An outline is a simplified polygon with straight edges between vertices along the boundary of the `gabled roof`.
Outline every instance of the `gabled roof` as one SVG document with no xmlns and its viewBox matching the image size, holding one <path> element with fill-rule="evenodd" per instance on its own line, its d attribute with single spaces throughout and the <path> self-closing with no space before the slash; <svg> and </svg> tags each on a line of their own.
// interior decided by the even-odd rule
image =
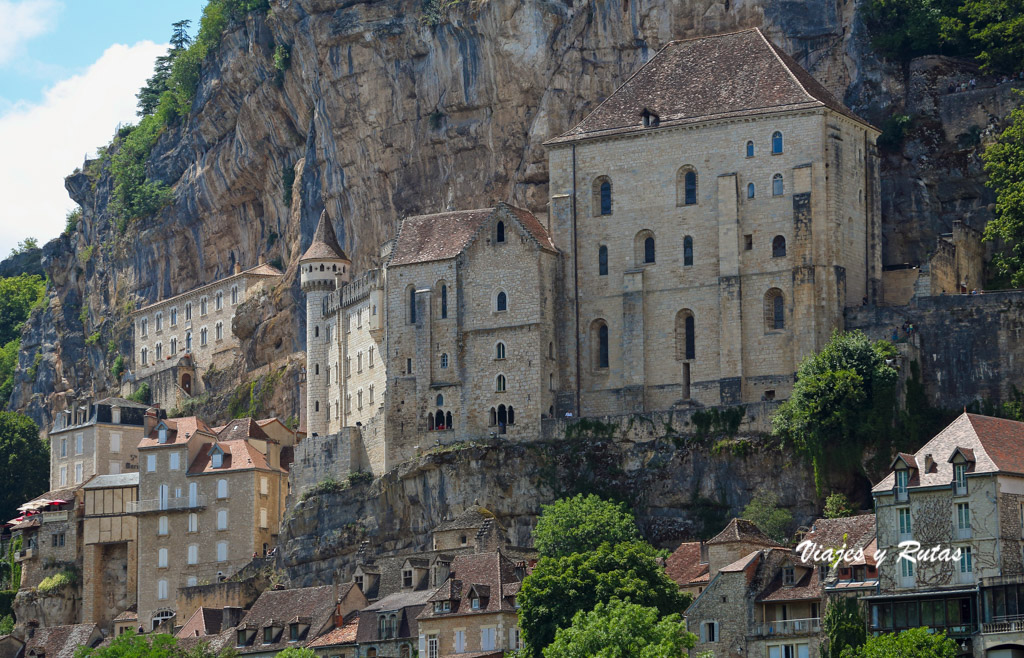
<svg viewBox="0 0 1024 658">
<path fill-rule="evenodd" d="M 949 486 L 953 479 L 953 468 L 950 458 L 958 448 L 966 455 L 966 450 L 970 450 L 975 461 L 968 466 L 968 474 L 1001 473 L 1024 475 L 1024 423 L 1020 422 L 968 413 L 963 413 L 911 456 L 916 463 L 924 461 L 925 455 L 931 455 L 935 463 L 934 469 L 926 473 L 919 470 L 909 482 L 909 487 Z M 873 493 L 889 493 L 894 488 L 895 475 L 891 472 L 872 488 Z"/>
<path fill-rule="evenodd" d="M 307 645 L 311 648 L 327 647 L 355 643 L 360 624 L 360 616 L 358 610 L 344 619 L 342 625 L 331 630 L 323 634 Z"/>
<path fill-rule="evenodd" d="M 39 628 L 35 630 L 33 637 L 27 639 L 22 654 L 25 657 L 42 654 L 47 658 L 73 658 L 76 649 L 83 646 L 92 647 L 103 638 L 95 624 L 76 624 Z"/>
<path fill-rule="evenodd" d="M 449 259 L 458 256 L 471 242 L 483 225 L 495 214 L 500 214 L 503 218 L 515 221 L 540 248 L 549 251 L 555 251 L 554 245 L 547 231 L 531 212 L 501 203 L 493 208 L 453 211 L 434 214 L 408 217 L 402 221 L 389 264 L 389 267 Z"/>
<path fill-rule="evenodd" d="M 205 434 L 212 438 L 216 437 L 214 431 L 203 421 L 195 416 L 172 418 L 161 420 L 148 435 L 141 440 L 138 446 L 140 448 L 163 447 L 175 445 L 184 445 L 197 431 Z M 167 440 L 164 444 L 158 441 L 161 424 L 167 427 Z"/>
<path fill-rule="evenodd" d="M 791 586 L 783 585 L 783 571 L 780 569 L 763 593 L 757 598 L 757 602 L 815 600 L 821 598 L 823 589 L 819 577 L 819 571 L 817 567 L 799 569 L 799 579 Z"/>
<path fill-rule="evenodd" d="M 898 452 L 890 465 L 890 469 L 895 468 L 897 462 L 902 461 L 908 468 L 915 469 L 919 469 L 915 456 L 908 453 Z"/>
<path fill-rule="evenodd" d="M 129 400 L 124 398 L 114 397 L 107 397 L 96 402 L 95 404 L 102 405 L 115 406 L 123 408 L 131 408 L 148 409 L 150 405 Z"/>
<path fill-rule="evenodd" d="M 481 527 L 488 519 L 497 519 L 490 510 L 478 505 L 473 505 L 468 508 L 451 520 L 442 523 L 434 529 L 435 533 L 444 531 L 477 529 Z"/>
<path fill-rule="evenodd" d="M 301 257 L 299 261 L 314 260 L 349 260 L 347 256 L 339 244 L 336 235 L 333 225 L 325 209 L 321 214 L 309 248 Z"/>
<path fill-rule="evenodd" d="M 236 278 L 253 276 L 268 277 L 277 277 L 283 274 L 280 270 L 266 263 L 261 263 L 254 267 L 236 274 L 232 274 L 223 278 L 210 283 L 201 285 L 168 298 L 149 304 L 129 314 L 131 318 L 147 313 L 157 306 L 163 306 L 179 298 L 200 293 L 205 290 L 210 290 L 225 285 Z"/>
<path fill-rule="evenodd" d="M 216 635 L 220 633 L 223 619 L 223 608 L 210 608 L 200 606 L 174 636 L 180 639 L 190 637 L 200 637 Z"/>
<path fill-rule="evenodd" d="M 299 642 L 297 646 L 305 646 L 306 642 L 311 641 L 326 628 L 333 616 L 335 609 L 335 593 L 333 585 L 302 588 L 264 591 L 252 606 L 240 625 L 260 630 L 274 620 L 292 619 L 296 617 L 308 618 L 309 628 L 305 639 Z M 289 646 L 296 646 L 296 643 L 289 642 L 289 635 L 286 629 L 275 644 L 262 644 L 262 634 L 258 633 L 252 646 L 238 647 L 239 653 L 276 653 Z M 225 629 L 221 635 L 233 636 L 232 630 Z"/>
<path fill-rule="evenodd" d="M 752 522 L 744 519 L 733 518 L 719 534 L 705 542 L 710 545 L 740 542 L 768 547 L 780 547 L 779 543 L 769 537 Z"/>
<path fill-rule="evenodd" d="M 695 583 L 703 583 L 708 581 L 709 571 L 709 563 L 701 561 L 701 542 L 684 542 L 666 559 L 666 571 L 669 577 L 680 586 L 685 587 Z"/>
<path fill-rule="evenodd" d="M 864 547 L 875 537 L 876 519 L 874 514 L 865 514 L 831 519 L 822 518 L 814 521 L 809 532 L 805 533 L 804 540 L 811 541 L 823 548 L 839 548 L 845 543 L 850 550 Z"/>
<path fill-rule="evenodd" d="M 217 433 L 218 441 L 226 441 L 251 438 L 267 441 L 272 441 L 263 430 L 259 422 L 250 417 L 235 419 L 220 428 L 214 428 Z"/>
<path fill-rule="evenodd" d="M 519 587 L 508 587 L 520 583 L 515 563 L 500 551 L 487 553 L 456 555 L 451 567 L 451 572 L 446 582 L 429 597 L 430 601 L 451 600 L 451 612 L 435 613 L 432 607 L 425 608 L 418 619 L 474 614 L 483 614 L 515 610 L 514 597 Z M 468 599 L 473 596 L 480 597 L 482 605 L 480 609 L 473 611 Z"/>
<path fill-rule="evenodd" d="M 214 444 L 205 444 L 201 447 L 192 463 L 187 470 L 190 475 L 201 473 L 216 473 L 245 470 L 255 470 L 274 471 L 279 470 L 271 467 L 266 460 L 266 456 L 248 441 L 244 440 L 238 440 L 220 441 Z M 212 463 L 211 452 L 213 448 L 217 448 L 224 453 L 221 468 L 214 468 Z"/>
<path fill-rule="evenodd" d="M 761 554 L 761 550 L 757 550 L 751 552 L 734 562 L 719 569 L 720 573 L 740 572 L 745 570 L 753 561 L 759 558 Z"/>
<path fill-rule="evenodd" d="M 661 127 L 690 124 L 711 120 L 824 107 L 869 127 L 865 121 L 850 111 L 787 54 L 775 45 L 758 28 L 737 32 L 670 42 L 574 128 L 546 142 L 550 144 L 651 130 L 643 125 L 644 111 L 657 117 L 657 125 Z"/>
</svg>

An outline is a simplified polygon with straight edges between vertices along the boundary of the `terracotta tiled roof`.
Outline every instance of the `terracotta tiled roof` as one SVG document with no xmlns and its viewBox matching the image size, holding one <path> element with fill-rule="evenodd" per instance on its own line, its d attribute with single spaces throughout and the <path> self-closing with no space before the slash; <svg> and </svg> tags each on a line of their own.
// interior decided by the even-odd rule
<svg viewBox="0 0 1024 658">
<path fill-rule="evenodd" d="M 213 443 L 204 444 L 199 450 L 188 470 L 189 475 L 201 473 L 215 473 L 244 470 L 255 470 L 276 471 L 267 463 L 266 456 L 246 440 L 238 440 L 220 441 L 215 444 L 224 452 L 221 468 L 214 468 L 209 454 Z"/>
<path fill-rule="evenodd" d="M 896 462 L 902 460 L 910 468 L 915 469 L 919 468 L 916 458 L 913 454 L 899 452 L 894 459 L 889 468 L 894 468 Z"/>
<path fill-rule="evenodd" d="M 199 607 L 174 636 L 180 639 L 191 637 L 200 637 L 220 634 L 223 617 L 223 608 L 215 608 Z"/>
<path fill-rule="evenodd" d="M 310 246 L 302 256 L 299 261 L 312 260 L 349 260 L 347 256 L 339 244 L 336 235 L 332 222 L 324 209 L 321 215 Z"/>
<path fill-rule="evenodd" d="M 451 612 L 434 613 L 432 606 L 424 609 L 419 618 L 446 617 L 458 615 L 483 614 L 515 610 L 514 597 L 519 588 L 509 588 L 505 585 L 519 584 L 520 580 L 516 573 L 515 563 L 499 551 L 489 553 L 457 555 L 451 565 L 451 573 L 448 580 L 430 597 L 430 601 L 451 600 Z M 473 594 L 482 600 L 481 609 L 472 610 L 469 599 Z"/>
<path fill-rule="evenodd" d="M 272 441 L 263 430 L 259 423 L 250 417 L 236 419 L 217 429 L 218 441 L 227 441 L 241 439 L 253 438 L 268 441 Z"/>
<path fill-rule="evenodd" d="M 709 576 L 709 564 L 701 561 L 701 542 L 684 542 L 666 559 L 666 571 L 669 577 L 679 585 L 684 587 L 696 582 L 703 576 Z"/>
<path fill-rule="evenodd" d="M 911 487 L 926 486 L 950 486 L 953 479 L 953 467 L 948 459 L 958 447 L 963 452 L 969 449 L 973 454 L 974 462 L 968 466 L 968 475 L 995 472 L 1024 474 L 1024 423 L 967 413 L 963 413 L 910 457 L 918 464 L 923 463 L 925 455 L 931 455 L 936 465 L 928 473 L 917 470 L 909 483 Z M 872 488 L 873 493 L 887 493 L 893 490 L 896 476 L 891 472 Z"/>
<path fill-rule="evenodd" d="M 733 572 L 737 572 L 745 570 L 753 560 L 757 559 L 760 555 L 761 551 L 757 550 L 750 553 L 732 563 L 718 570 L 726 573 Z"/>
<path fill-rule="evenodd" d="M 360 619 L 359 612 L 354 612 L 350 618 L 345 619 L 343 625 L 335 628 L 320 636 L 306 646 L 312 648 L 325 647 L 355 643 L 359 627 Z"/>
<path fill-rule="evenodd" d="M 496 213 L 506 219 L 511 218 L 544 250 L 555 251 L 552 240 L 543 225 L 528 211 L 502 203 L 492 208 L 452 211 L 428 215 L 408 217 L 402 221 L 390 261 L 390 266 L 427 262 L 453 258 L 462 252 L 478 233 L 481 228 Z"/>
<path fill-rule="evenodd" d="M 166 424 L 168 430 L 166 443 L 158 442 L 160 422 L 156 425 L 149 435 L 143 438 L 138 445 L 139 449 L 155 447 L 161 447 L 185 444 L 191 436 L 198 431 L 204 433 L 212 438 L 216 435 L 208 425 L 196 416 L 171 418 L 160 421 Z"/>
<path fill-rule="evenodd" d="M 91 647 L 103 638 L 94 624 L 79 624 L 75 625 L 54 626 L 36 629 L 32 638 L 27 639 L 22 656 L 27 656 L 42 654 L 47 658 L 73 658 L 75 651 L 80 647 L 87 646 Z"/>
<path fill-rule="evenodd" d="M 737 542 L 742 542 L 769 547 L 777 547 L 782 545 L 769 537 L 752 522 L 744 519 L 733 518 L 719 534 L 706 542 L 709 545 Z"/>
<path fill-rule="evenodd" d="M 694 123 L 717 119 L 825 107 L 865 125 L 869 125 L 844 106 L 797 63 L 755 28 L 734 33 L 670 42 L 574 128 L 548 142 L 550 144 L 648 130 L 643 124 L 642 114 L 645 110 L 657 116 L 660 127 Z"/>
</svg>

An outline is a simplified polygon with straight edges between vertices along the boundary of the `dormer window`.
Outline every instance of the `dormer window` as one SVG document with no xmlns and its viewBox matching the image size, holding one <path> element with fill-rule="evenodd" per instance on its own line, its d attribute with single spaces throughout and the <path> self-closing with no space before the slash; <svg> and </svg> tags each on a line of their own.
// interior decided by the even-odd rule
<svg viewBox="0 0 1024 658">
<path fill-rule="evenodd" d="M 642 124 L 645 127 L 656 127 L 659 125 L 660 119 L 657 114 L 645 108 L 641 114 Z"/>
<path fill-rule="evenodd" d="M 268 627 L 264 629 L 263 644 L 271 644 L 274 642 L 275 630 L 273 627 Z"/>
<path fill-rule="evenodd" d="M 954 463 L 953 467 L 954 479 L 953 477 L 954 487 L 957 493 L 966 493 L 967 485 L 966 477 L 968 464 L 966 463 Z"/>
<path fill-rule="evenodd" d="M 211 462 L 213 468 L 223 468 L 223 453 L 216 450 L 211 456 Z"/>
<path fill-rule="evenodd" d="M 481 600 L 477 597 L 473 597 L 471 600 L 471 609 L 474 610 L 479 610 L 480 608 Z"/>
<path fill-rule="evenodd" d="M 163 444 L 167 443 L 168 436 L 167 427 L 160 427 L 158 430 L 158 443 Z"/>
<path fill-rule="evenodd" d="M 405 588 L 409 588 L 413 587 L 413 571 L 410 569 L 406 569 L 402 571 L 403 587 Z"/>
<path fill-rule="evenodd" d="M 291 623 L 289 629 L 289 642 L 297 642 L 300 638 L 299 623 Z"/>
<path fill-rule="evenodd" d="M 435 602 L 434 607 L 434 613 L 445 613 L 451 611 L 451 602 L 446 600 L 447 601 L 441 601 Z"/>
<path fill-rule="evenodd" d="M 795 583 L 795 570 L 793 566 L 787 566 L 783 568 L 783 585 L 789 587 L 793 586 Z"/>
<path fill-rule="evenodd" d="M 363 576 L 361 575 L 357 575 L 354 579 L 355 585 L 360 589 L 358 590 L 363 591 Z"/>
<path fill-rule="evenodd" d="M 236 644 L 238 647 L 242 647 L 246 645 L 246 630 L 239 630 L 237 633 L 237 637 Z"/>
</svg>

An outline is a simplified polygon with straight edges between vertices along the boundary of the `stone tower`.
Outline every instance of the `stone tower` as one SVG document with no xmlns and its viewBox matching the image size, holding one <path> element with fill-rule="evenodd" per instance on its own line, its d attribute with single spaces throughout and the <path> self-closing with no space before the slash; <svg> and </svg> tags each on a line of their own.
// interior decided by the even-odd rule
<svg viewBox="0 0 1024 658">
<path fill-rule="evenodd" d="M 331 220 L 325 210 L 321 215 L 310 246 L 299 260 L 301 288 L 306 295 L 306 430 L 308 436 L 327 434 L 329 406 L 327 400 L 329 339 L 332 332 L 328 330 L 325 312 L 327 298 L 351 279 L 351 262 L 339 245 Z"/>
</svg>

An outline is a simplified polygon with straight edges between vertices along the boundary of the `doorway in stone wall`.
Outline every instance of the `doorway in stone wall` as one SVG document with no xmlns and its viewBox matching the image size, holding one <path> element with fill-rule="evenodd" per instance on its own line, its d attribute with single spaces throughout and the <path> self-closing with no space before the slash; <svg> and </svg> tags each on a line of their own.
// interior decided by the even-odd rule
<svg viewBox="0 0 1024 658">
<path fill-rule="evenodd" d="M 183 374 L 181 380 L 181 388 L 186 394 L 191 395 L 191 376 L 188 374 Z"/>
<path fill-rule="evenodd" d="M 683 363 L 682 376 L 682 399 L 687 400 L 691 399 L 691 384 L 690 363 Z"/>
</svg>

